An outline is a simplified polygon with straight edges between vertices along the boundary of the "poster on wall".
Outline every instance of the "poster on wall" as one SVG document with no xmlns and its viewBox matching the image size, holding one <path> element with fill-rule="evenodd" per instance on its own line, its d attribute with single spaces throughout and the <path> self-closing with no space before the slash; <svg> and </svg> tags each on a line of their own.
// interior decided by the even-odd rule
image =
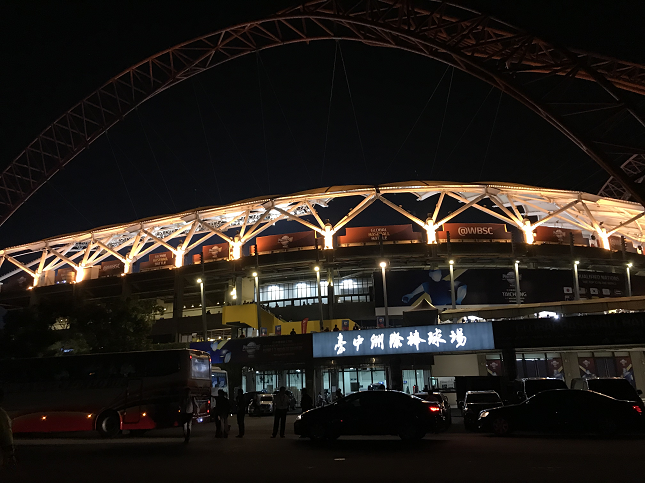
<svg viewBox="0 0 645 483">
<path fill-rule="evenodd" d="M 487 374 L 491 376 L 499 376 L 504 375 L 503 364 L 502 359 L 487 359 L 486 362 L 487 370 Z"/>
<path fill-rule="evenodd" d="M 578 363 L 580 372 L 580 376 L 584 378 L 587 377 L 592 377 L 597 375 L 596 370 L 595 361 L 593 357 L 578 357 Z"/>
<path fill-rule="evenodd" d="M 493 305 L 512 304 L 516 302 L 516 292 L 515 275 L 513 268 L 503 269 L 461 269 L 456 265 L 454 270 L 455 284 L 455 297 L 457 305 Z M 402 307 L 411 306 L 422 296 L 429 298 L 434 306 L 444 306 L 451 305 L 450 277 L 449 270 L 435 269 L 437 270 L 420 270 L 392 271 L 387 274 L 388 307 Z M 573 279 L 573 271 L 566 270 L 520 269 L 520 299 L 522 303 L 535 303 L 574 300 Z M 594 272 L 579 270 L 579 281 L 581 298 L 622 297 L 625 293 L 625 276 L 621 273 Z M 645 284 L 644 277 L 632 276 L 632 293 L 636 295 L 645 294 Z M 382 283 L 374 283 L 376 307 L 384 306 Z"/>
<path fill-rule="evenodd" d="M 630 356 L 616 356 L 615 359 L 616 363 L 617 375 L 624 378 L 629 381 L 633 385 L 635 385 L 634 374 L 634 370 Z"/>
<path fill-rule="evenodd" d="M 202 247 L 202 253 L 203 259 L 205 263 L 217 260 L 221 260 L 228 259 L 229 253 L 229 243 L 218 243 L 220 244 L 207 245 Z"/>
</svg>

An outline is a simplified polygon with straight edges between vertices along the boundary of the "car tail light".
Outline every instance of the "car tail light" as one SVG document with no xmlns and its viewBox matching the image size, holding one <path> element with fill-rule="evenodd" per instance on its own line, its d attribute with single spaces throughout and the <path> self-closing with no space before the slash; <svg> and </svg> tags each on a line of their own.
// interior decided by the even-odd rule
<svg viewBox="0 0 645 483">
<path fill-rule="evenodd" d="M 633 405 L 632 407 L 637 413 L 641 414 L 642 412 L 642 411 L 641 407 L 637 405 Z"/>
<path fill-rule="evenodd" d="M 429 406 L 429 410 L 432 412 L 439 412 L 440 410 L 440 408 L 436 406 L 431 406 L 433 405 Z"/>
</svg>

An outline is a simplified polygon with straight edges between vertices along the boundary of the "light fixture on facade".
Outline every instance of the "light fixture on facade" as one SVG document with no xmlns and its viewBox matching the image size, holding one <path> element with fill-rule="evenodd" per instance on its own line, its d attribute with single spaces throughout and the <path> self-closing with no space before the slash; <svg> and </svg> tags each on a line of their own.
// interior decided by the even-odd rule
<svg viewBox="0 0 645 483">
<path fill-rule="evenodd" d="M 454 265 L 454 260 L 449 260 L 449 264 L 452 265 Z"/>
<path fill-rule="evenodd" d="M 202 282 L 202 279 L 200 278 L 199 278 L 195 281 L 199 284 L 203 283 Z"/>
<path fill-rule="evenodd" d="M 379 265 L 381 268 L 385 268 L 387 265 L 388 264 L 384 261 L 381 261 Z"/>
<path fill-rule="evenodd" d="M 319 266 L 315 266 L 314 269 L 316 272 L 319 272 L 320 268 Z"/>
<path fill-rule="evenodd" d="M 628 264 L 627 262 L 627 267 L 630 268 L 633 266 L 633 263 L 629 262 Z"/>
<path fill-rule="evenodd" d="M 580 262 L 577 260 L 575 261 L 574 262 L 575 265 L 579 265 Z"/>
</svg>

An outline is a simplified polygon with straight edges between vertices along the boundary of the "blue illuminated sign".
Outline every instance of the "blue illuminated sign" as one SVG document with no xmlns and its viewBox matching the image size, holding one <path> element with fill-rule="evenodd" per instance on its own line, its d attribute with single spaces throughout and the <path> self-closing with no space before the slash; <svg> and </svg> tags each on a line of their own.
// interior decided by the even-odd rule
<svg viewBox="0 0 645 483">
<path fill-rule="evenodd" d="M 371 330 L 313 333 L 313 354 L 315 358 L 332 358 L 351 356 L 366 356 L 389 355 L 416 353 L 436 353 L 462 351 L 470 351 L 494 349 L 492 323 L 488 322 L 462 324 L 447 324 L 424 326 L 370 329 Z"/>
</svg>

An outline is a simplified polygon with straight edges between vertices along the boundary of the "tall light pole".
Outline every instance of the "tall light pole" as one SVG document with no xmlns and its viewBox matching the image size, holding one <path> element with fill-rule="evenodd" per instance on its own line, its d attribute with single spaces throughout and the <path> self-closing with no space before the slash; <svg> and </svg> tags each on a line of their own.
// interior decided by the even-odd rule
<svg viewBox="0 0 645 483">
<path fill-rule="evenodd" d="M 322 299 L 321 287 L 320 268 L 319 266 L 315 266 L 314 269 L 316 273 L 317 281 L 317 289 L 318 301 L 320 316 L 320 331 L 322 332 L 324 329 L 324 317 Z"/>
<path fill-rule="evenodd" d="M 449 262 L 450 278 L 450 283 L 451 299 L 452 309 L 456 309 L 455 285 L 454 280 L 454 260 L 450 260 Z"/>
<path fill-rule="evenodd" d="M 196 280 L 200 285 L 201 304 L 202 314 L 202 322 L 204 337 L 204 341 L 207 342 L 208 340 L 207 330 L 206 309 L 205 303 L 204 284 L 204 279 L 200 278 Z"/>
<path fill-rule="evenodd" d="M 388 305 L 387 298 L 387 289 L 385 269 L 387 265 L 387 261 L 381 261 L 380 264 L 382 276 L 382 282 L 384 298 L 384 306 L 385 324 L 386 328 L 390 326 L 389 321 Z"/>
<path fill-rule="evenodd" d="M 630 297 L 632 296 L 631 279 L 631 277 L 630 270 L 633 265 L 631 262 L 627 263 L 626 270 L 626 278 L 627 292 L 627 296 Z"/>
<path fill-rule="evenodd" d="M 574 300 L 580 300 L 580 291 L 579 287 L 578 270 L 578 266 L 580 262 L 576 260 L 573 265 L 574 271 Z"/>
<path fill-rule="evenodd" d="M 519 277 L 519 263 L 520 263 L 517 259 L 514 264 L 515 283 L 516 299 L 516 304 L 521 306 L 520 278 Z"/>
<path fill-rule="evenodd" d="M 260 335 L 261 329 L 261 316 L 260 295 L 259 280 L 258 276 L 258 272 L 253 272 L 252 275 L 254 277 L 255 285 L 255 289 L 256 295 L 255 293 L 256 303 L 257 319 L 258 335 Z"/>
</svg>

